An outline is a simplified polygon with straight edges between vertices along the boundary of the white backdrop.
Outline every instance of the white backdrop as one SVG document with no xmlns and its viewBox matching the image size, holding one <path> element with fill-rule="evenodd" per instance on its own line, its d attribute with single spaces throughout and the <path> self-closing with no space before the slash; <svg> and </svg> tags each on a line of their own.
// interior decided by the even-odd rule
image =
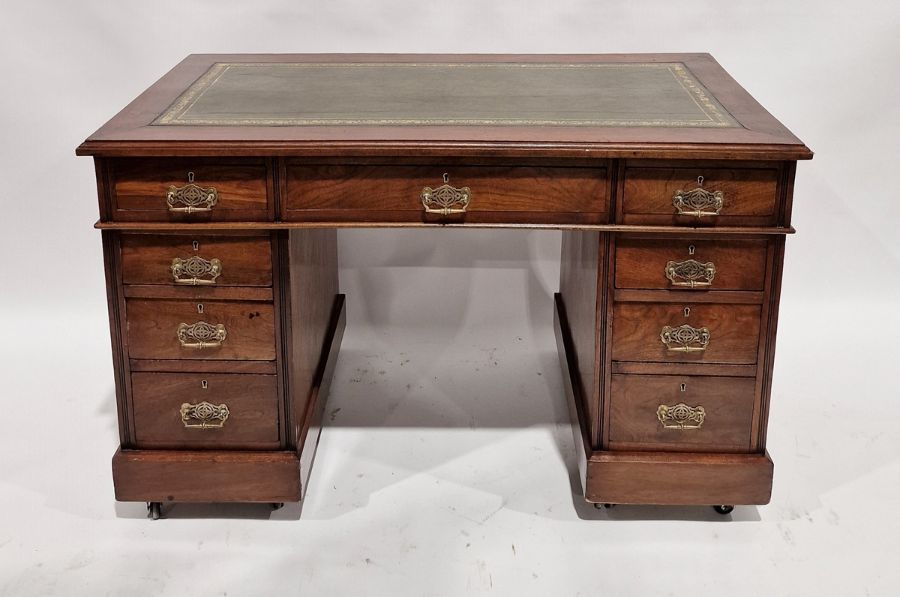
<svg viewBox="0 0 900 597">
<path fill-rule="evenodd" d="M 0 11 L 0 274 L 0 595 L 259 594 L 285 590 L 437 595 L 490 592 L 549 595 L 690 593 L 889 594 L 900 579 L 892 554 L 900 548 L 900 476 L 896 370 L 900 297 L 900 184 L 896 179 L 900 126 L 900 8 L 892 1 L 759 0 L 750 4 L 689 0 L 515 2 L 511 0 L 278 2 L 274 1 L 4 2 Z M 269 515 L 248 508 L 174 508 L 165 523 L 141 521 L 140 505 L 114 505 L 108 460 L 117 442 L 100 244 L 92 163 L 73 154 L 77 144 L 189 52 L 684 52 L 709 51 L 741 84 L 815 151 L 817 158 L 798 167 L 794 214 L 798 234 L 788 240 L 770 433 L 777 474 L 771 506 L 739 509 L 727 525 L 701 509 L 622 508 L 605 514 L 581 507 L 569 489 L 573 461 L 551 327 L 551 295 L 557 289 L 559 234 L 554 231 L 341 231 L 341 286 L 348 295 L 349 325 L 310 494 L 304 507 Z"/>
</svg>

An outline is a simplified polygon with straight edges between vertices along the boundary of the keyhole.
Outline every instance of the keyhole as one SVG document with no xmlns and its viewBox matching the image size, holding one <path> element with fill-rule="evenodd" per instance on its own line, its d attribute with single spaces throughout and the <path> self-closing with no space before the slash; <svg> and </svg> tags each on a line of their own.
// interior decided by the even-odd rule
<svg viewBox="0 0 900 597">
<path fill-rule="evenodd" d="M 690 307 L 684 307 L 684 311 L 683 309 L 684 315 L 685 317 L 689 317 L 691 312 L 691 311 Z"/>
<path fill-rule="evenodd" d="M 686 385 L 685 383 L 681 383 L 680 386 L 680 391 L 682 392 L 686 392 Z"/>
<path fill-rule="evenodd" d="M 206 389 L 208 389 L 208 381 L 206 380 L 202 380 L 201 383 L 201 388 L 205 390 Z M 683 388 L 683 383 L 682 386 Z"/>
<path fill-rule="evenodd" d="M 188 174 L 188 181 L 189 183 L 193 183 L 195 178 L 195 175 L 193 171 L 189 171 Z"/>
<path fill-rule="evenodd" d="M 443 173 L 443 180 L 444 184 L 448 184 L 449 182 L 449 174 L 447 173 Z"/>
<path fill-rule="evenodd" d="M 688 254 L 692 256 L 695 254 L 695 246 L 693 245 L 689 245 L 688 250 Z"/>
<path fill-rule="evenodd" d="M 698 176 L 697 181 L 698 186 L 702 186 L 704 182 L 704 178 L 701 174 L 701 176 Z"/>
<path fill-rule="evenodd" d="M 198 251 L 199 249 L 199 242 L 195 240 L 192 243 L 192 247 L 194 251 Z"/>
<path fill-rule="evenodd" d="M 199 314 L 203 314 L 204 312 L 204 307 L 202 303 L 197 305 L 197 310 Z"/>
</svg>

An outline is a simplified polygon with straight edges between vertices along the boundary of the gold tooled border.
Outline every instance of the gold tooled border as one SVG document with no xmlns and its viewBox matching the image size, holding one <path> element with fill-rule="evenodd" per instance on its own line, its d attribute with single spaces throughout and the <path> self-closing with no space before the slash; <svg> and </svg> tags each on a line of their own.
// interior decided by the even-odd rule
<svg viewBox="0 0 900 597">
<path fill-rule="evenodd" d="M 153 121 L 151 125 L 204 126 L 270 126 L 419 125 L 431 126 L 444 125 L 527 126 L 561 126 L 707 128 L 712 127 L 736 128 L 741 126 L 693 75 L 683 63 L 442 63 L 307 63 L 241 62 L 237 63 L 215 63 L 169 106 L 166 111 Z M 262 66 L 285 68 L 317 68 L 366 67 L 371 66 L 405 68 L 428 66 L 480 68 L 507 67 L 512 66 L 527 68 L 650 68 L 667 69 L 707 118 L 703 120 L 639 119 L 470 119 L 415 119 L 346 119 L 296 118 L 292 117 L 211 119 L 191 118 L 188 114 L 195 103 L 232 67 Z"/>
</svg>

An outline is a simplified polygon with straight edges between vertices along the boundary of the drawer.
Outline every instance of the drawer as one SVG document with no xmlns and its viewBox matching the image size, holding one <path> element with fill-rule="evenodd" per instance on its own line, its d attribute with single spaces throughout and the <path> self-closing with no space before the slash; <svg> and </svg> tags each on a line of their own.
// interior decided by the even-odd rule
<svg viewBox="0 0 900 597">
<path fill-rule="evenodd" d="M 767 242 L 760 240 L 732 240 L 700 241 L 692 239 L 652 239 L 620 238 L 616 241 L 615 266 L 615 287 L 622 289 L 666 289 L 696 291 L 709 290 L 727 290 L 760 291 L 764 290 L 767 259 Z"/>
<path fill-rule="evenodd" d="M 129 355 L 133 359 L 275 360 L 274 310 L 272 303 L 210 300 L 201 302 L 178 300 L 126 299 L 127 336 Z"/>
<path fill-rule="evenodd" d="M 288 165 L 284 217 L 289 220 L 330 221 L 357 220 L 393 222 L 452 221 L 468 222 L 605 223 L 608 219 L 608 181 L 606 167 L 458 167 L 370 165 L 307 165 L 296 163 Z M 422 193 L 427 186 L 433 190 L 429 206 L 438 212 L 444 207 L 457 213 L 427 213 L 423 204 Z M 468 187 L 467 204 L 456 190 Z M 445 176 L 449 188 L 444 195 L 439 190 L 445 183 Z"/>
<path fill-rule="evenodd" d="M 657 303 L 619 302 L 613 306 L 613 320 L 612 359 L 617 361 L 714 363 L 731 364 L 756 364 L 760 327 L 761 306 L 755 305 L 702 303 Z"/>
<path fill-rule="evenodd" d="M 267 170 L 264 160 L 216 160 L 197 158 L 161 158 L 147 159 L 128 158 L 115 160 L 111 166 L 112 188 L 112 218 L 121 221 L 221 221 L 240 220 L 247 221 L 272 219 L 267 189 Z"/>
<path fill-rule="evenodd" d="M 651 375 L 611 375 L 609 449 L 635 450 L 658 450 L 704 452 L 747 452 L 750 448 L 755 395 L 755 378 Z"/>
<path fill-rule="evenodd" d="M 123 283 L 136 284 L 187 286 L 256 286 L 267 287 L 272 285 L 272 269 L 271 246 L 269 236 L 218 236 L 122 234 L 121 239 L 121 256 Z"/>
<path fill-rule="evenodd" d="M 676 225 L 766 226 L 775 225 L 777 220 L 777 197 L 779 169 L 774 166 L 770 168 L 672 167 L 625 167 L 621 222 L 627 224 Z"/>
<path fill-rule="evenodd" d="M 154 448 L 277 449 L 279 445 L 278 405 L 276 375 L 165 373 L 133 373 L 132 378 L 132 398 L 136 448 Z"/>
</svg>

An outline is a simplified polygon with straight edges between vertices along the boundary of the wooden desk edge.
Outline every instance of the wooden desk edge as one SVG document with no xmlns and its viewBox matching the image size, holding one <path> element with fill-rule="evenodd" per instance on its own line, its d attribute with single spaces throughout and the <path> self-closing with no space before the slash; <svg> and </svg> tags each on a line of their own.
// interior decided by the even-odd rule
<svg viewBox="0 0 900 597">
<path fill-rule="evenodd" d="M 785 227 L 693 227 L 610 224 L 534 224 L 512 223 L 479 223 L 449 222 L 445 223 L 417 222 L 388 223 L 382 222 L 232 222 L 107 222 L 98 220 L 94 225 L 94 229 L 139 232 L 179 231 L 189 232 L 251 230 L 280 230 L 322 228 L 382 228 L 386 229 L 401 228 L 469 228 L 551 230 L 585 230 L 602 232 L 705 235 L 786 235 L 795 234 L 796 230 L 793 226 Z"/>
<path fill-rule="evenodd" d="M 88 138 L 76 150 L 76 156 L 114 157 L 213 156 L 270 157 L 381 157 L 388 156 L 445 157 L 449 154 L 465 157 L 560 157 L 650 159 L 807 160 L 813 159 L 814 152 L 803 144 L 733 144 L 657 143 L 624 144 L 618 143 L 571 143 L 475 141 L 443 142 L 421 140 L 387 141 L 345 141 L 301 140 L 276 142 L 247 140 L 223 142 L 207 141 L 125 141 Z"/>
</svg>

